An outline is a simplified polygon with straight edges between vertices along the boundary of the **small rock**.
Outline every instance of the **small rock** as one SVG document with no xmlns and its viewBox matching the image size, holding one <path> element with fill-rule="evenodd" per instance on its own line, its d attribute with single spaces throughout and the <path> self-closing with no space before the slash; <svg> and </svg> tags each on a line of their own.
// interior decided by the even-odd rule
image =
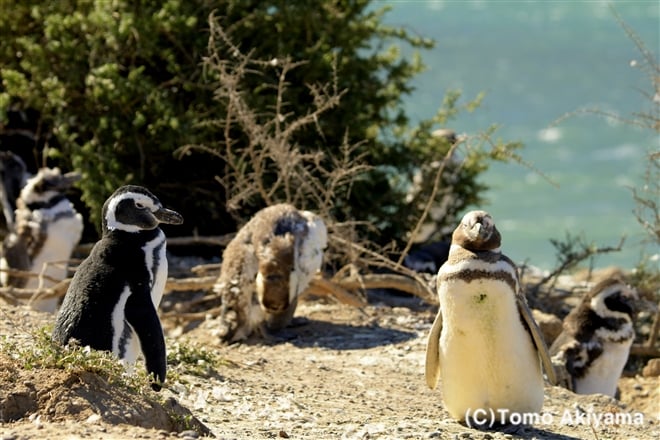
<svg viewBox="0 0 660 440">
<path fill-rule="evenodd" d="M 647 377 L 656 377 L 660 376 L 660 358 L 655 358 L 650 360 L 642 370 L 642 376 Z"/>
<path fill-rule="evenodd" d="M 187 430 L 180 432 L 179 435 L 180 438 L 189 439 L 195 439 L 199 438 L 199 434 L 196 431 L 192 430 Z"/>
<path fill-rule="evenodd" d="M 556 316 L 552 314 L 543 312 L 533 308 L 532 313 L 534 319 L 537 323 L 547 345 L 550 346 L 552 343 L 562 331 L 562 321 Z"/>
<path fill-rule="evenodd" d="M 101 416 L 97 414 L 92 414 L 86 419 L 85 423 L 91 424 L 95 424 L 99 422 L 101 420 Z"/>
<path fill-rule="evenodd" d="M 281 438 L 285 438 L 287 439 L 291 437 L 283 430 L 281 430 L 278 432 L 278 436 Z"/>
</svg>

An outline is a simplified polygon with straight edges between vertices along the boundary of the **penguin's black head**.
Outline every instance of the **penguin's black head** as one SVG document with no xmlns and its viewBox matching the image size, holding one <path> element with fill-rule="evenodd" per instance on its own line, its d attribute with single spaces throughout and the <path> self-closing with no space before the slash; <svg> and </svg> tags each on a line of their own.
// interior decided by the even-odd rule
<svg viewBox="0 0 660 440">
<path fill-rule="evenodd" d="M 501 237 L 490 214 L 485 211 L 476 210 L 471 211 L 464 215 L 459 225 L 455 230 L 452 236 L 452 244 L 458 245 L 470 251 L 499 251 L 501 243 Z"/>
<path fill-rule="evenodd" d="M 119 230 L 127 232 L 138 232 L 142 230 L 152 230 L 158 227 L 160 223 L 171 224 L 183 224 L 183 217 L 175 211 L 164 208 L 158 199 L 149 191 L 145 188 L 133 185 L 127 185 L 119 188 L 108 198 L 103 207 L 103 232 L 111 230 Z"/>
<path fill-rule="evenodd" d="M 29 178 L 20 193 L 20 198 L 24 205 L 31 209 L 37 209 L 50 203 L 55 203 L 65 197 L 65 191 L 73 187 L 74 183 L 81 179 L 81 175 L 76 172 L 63 173 L 57 168 L 40 168 L 34 177 Z"/>
<path fill-rule="evenodd" d="M 628 286 L 623 280 L 618 277 L 612 277 L 604 280 L 597 284 L 588 294 L 589 304 L 592 310 L 597 314 L 603 318 L 614 318 L 626 315 L 632 319 L 635 312 L 635 304 L 638 297 L 636 290 Z"/>
</svg>

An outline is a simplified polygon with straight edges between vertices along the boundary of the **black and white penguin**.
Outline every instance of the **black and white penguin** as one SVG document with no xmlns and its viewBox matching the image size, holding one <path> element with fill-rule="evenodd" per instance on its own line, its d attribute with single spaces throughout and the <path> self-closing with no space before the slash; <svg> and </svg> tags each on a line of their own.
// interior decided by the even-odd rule
<svg viewBox="0 0 660 440">
<path fill-rule="evenodd" d="M 594 286 L 582 299 L 580 303 L 567 316 L 563 323 L 563 330 L 550 348 L 553 362 L 566 370 L 569 379 L 563 385 L 578 394 L 591 394 L 598 393 L 615 397 L 618 381 L 626 364 L 635 335 L 633 323 L 634 303 L 638 298 L 635 290 L 630 287 L 617 275 L 603 280 Z"/>
<path fill-rule="evenodd" d="M 444 241 L 435 241 L 420 246 L 414 249 L 404 258 L 403 263 L 404 266 L 417 272 L 436 274 L 441 266 L 447 260 L 449 252 L 450 244 Z"/>
<path fill-rule="evenodd" d="M 66 278 L 68 274 L 67 262 L 81 238 L 83 230 L 83 219 L 68 198 L 66 193 L 81 176 L 74 172 L 62 174 L 58 168 L 42 168 L 32 177 L 28 179 L 17 200 L 13 228 L 3 243 L 3 252 L 0 261 L 0 269 L 16 269 L 44 276 L 27 278 L 12 275 L 4 271 L 0 273 L 0 281 L 3 285 L 33 289 L 40 287 L 49 287 Z M 54 313 L 58 303 L 57 298 L 37 299 L 29 303 L 34 309 Z"/>
<path fill-rule="evenodd" d="M 154 376 L 153 389 L 159 390 L 166 377 L 166 351 L 163 331 L 157 312 L 164 291 L 168 270 L 166 255 L 166 238 L 159 224 L 182 224 L 183 217 L 176 212 L 165 208 L 153 194 L 143 187 L 130 185 L 118 188 L 104 204 L 102 214 L 102 238 L 94 246 L 88 258 L 83 261 L 75 273 L 58 314 L 52 338 L 63 345 L 74 337 L 81 345 L 100 350 L 110 351 L 131 366 L 136 360 L 140 352 L 144 355 L 147 371 Z"/>
<path fill-rule="evenodd" d="M 507 423 L 510 413 L 536 413 L 541 410 L 544 396 L 544 382 L 541 363 L 545 366 L 550 382 L 555 383 L 554 371 L 544 342 L 521 291 L 515 264 L 501 252 L 501 236 L 491 216 L 486 211 L 471 211 L 465 215 L 453 233 L 449 256 L 438 272 L 438 290 L 440 309 L 432 327 L 427 346 L 425 375 L 428 386 L 433 389 L 441 376 L 444 405 L 452 417 L 460 421 L 469 421 L 473 414 L 496 414 L 495 422 Z"/>
<path fill-rule="evenodd" d="M 232 342 L 243 340 L 254 334 L 268 335 L 269 331 L 281 329 L 290 323 L 297 307 L 298 297 L 307 287 L 313 276 L 321 267 L 324 250 L 327 244 L 327 231 L 324 221 L 317 215 L 308 211 L 300 211 L 290 204 L 278 204 L 260 210 L 240 230 L 224 251 L 220 275 L 213 290 L 222 297 L 222 311 L 219 317 L 218 333 L 223 341 Z"/>
<path fill-rule="evenodd" d="M 0 200 L 5 220 L 5 224 L 8 232 L 14 230 L 14 221 L 15 217 L 16 203 L 21 191 L 31 176 L 24 161 L 17 155 L 10 151 L 0 151 Z"/>
</svg>

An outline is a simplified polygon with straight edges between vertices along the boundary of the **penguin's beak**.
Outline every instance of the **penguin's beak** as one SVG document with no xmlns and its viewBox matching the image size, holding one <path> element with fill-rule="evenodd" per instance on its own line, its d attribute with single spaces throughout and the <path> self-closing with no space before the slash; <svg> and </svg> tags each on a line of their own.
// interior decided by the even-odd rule
<svg viewBox="0 0 660 440">
<path fill-rule="evenodd" d="M 640 298 L 637 289 L 626 284 L 626 288 L 622 292 L 622 299 L 631 309 L 633 314 L 636 314 L 639 310 L 639 302 Z"/>
<path fill-rule="evenodd" d="M 476 241 L 480 240 L 485 241 L 489 238 L 490 232 L 486 226 L 481 223 L 477 222 L 468 230 L 468 236 L 471 240 Z"/>
<path fill-rule="evenodd" d="M 72 188 L 75 183 L 81 180 L 82 176 L 80 173 L 74 171 L 63 174 L 59 176 L 55 179 L 51 179 L 46 182 L 46 188 L 51 190 L 62 191 Z"/>
<path fill-rule="evenodd" d="M 180 214 L 175 211 L 164 208 L 161 208 L 154 212 L 154 215 L 160 223 L 178 225 L 183 223 L 184 219 Z"/>
</svg>

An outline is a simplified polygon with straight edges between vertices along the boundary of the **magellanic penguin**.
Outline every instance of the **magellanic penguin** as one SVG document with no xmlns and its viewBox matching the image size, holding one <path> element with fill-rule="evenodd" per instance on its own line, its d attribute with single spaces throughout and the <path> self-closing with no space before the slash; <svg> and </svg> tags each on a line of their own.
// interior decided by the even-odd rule
<svg viewBox="0 0 660 440">
<path fill-rule="evenodd" d="M 260 210 L 242 227 L 223 252 L 221 272 L 213 290 L 221 296 L 222 306 L 219 335 L 226 342 L 240 341 L 256 333 L 266 337 L 271 330 L 278 330 L 290 324 L 296 308 L 299 295 L 305 290 L 313 276 L 321 267 L 324 250 L 327 244 L 327 232 L 325 224 L 319 216 L 308 211 L 300 211 L 290 204 L 278 204 Z"/>
<path fill-rule="evenodd" d="M 0 201 L 5 219 L 5 224 L 8 232 L 14 231 L 14 226 L 16 203 L 22 189 L 26 185 L 28 178 L 32 176 L 28 173 L 26 164 L 19 156 L 10 151 L 0 151 Z"/>
<path fill-rule="evenodd" d="M 544 364 L 548 378 L 553 384 L 556 380 L 544 341 L 521 292 L 515 264 L 500 251 L 501 237 L 490 215 L 484 211 L 471 211 L 465 215 L 453 233 L 449 256 L 438 272 L 437 285 L 440 308 L 428 338 L 425 375 L 428 386 L 434 390 L 441 375 L 444 405 L 453 418 L 469 423 L 473 415 L 490 415 L 490 422 L 508 423 L 510 413 L 537 413 L 543 408 L 544 384 L 540 361 Z"/>
<path fill-rule="evenodd" d="M 0 269 L 15 269 L 41 275 L 29 278 L 11 275 L 4 271 L 0 275 L 2 285 L 32 289 L 39 287 L 50 287 L 68 276 L 67 263 L 81 238 L 83 230 L 83 219 L 65 194 L 81 176 L 74 172 L 62 174 L 58 168 L 41 168 L 34 176 L 28 179 L 16 202 L 14 228 L 3 242 L 3 254 L 0 260 Z M 58 303 L 57 298 L 33 300 L 30 304 L 34 309 L 54 313 Z"/>
<path fill-rule="evenodd" d="M 551 346 L 550 353 L 555 364 L 566 369 L 568 380 L 563 385 L 579 394 L 591 394 L 598 393 L 615 397 L 617 384 L 627 360 L 635 335 L 633 324 L 634 302 L 638 299 L 636 291 L 630 287 L 617 275 L 603 280 L 594 286 L 582 299 L 579 305 L 572 310 L 563 322 L 563 330 Z"/>
<path fill-rule="evenodd" d="M 177 212 L 164 208 L 156 197 L 144 187 L 129 185 L 118 188 L 104 204 L 102 212 L 102 237 L 76 271 L 66 294 L 55 324 L 53 339 L 64 345 L 74 337 L 81 345 L 100 350 L 111 351 L 127 364 L 133 364 L 141 351 L 144 356 L 148 373 L 154 376 L 153 389 L 159 390 L 166 377 L 166 351 L 163 331 L 157 312 L 163 294 L 168 272 L 166 253 L 166 237 L 159 227 L 160 223 L 171 224 L 182 224 L 183 218 Z"/>
</svg>

